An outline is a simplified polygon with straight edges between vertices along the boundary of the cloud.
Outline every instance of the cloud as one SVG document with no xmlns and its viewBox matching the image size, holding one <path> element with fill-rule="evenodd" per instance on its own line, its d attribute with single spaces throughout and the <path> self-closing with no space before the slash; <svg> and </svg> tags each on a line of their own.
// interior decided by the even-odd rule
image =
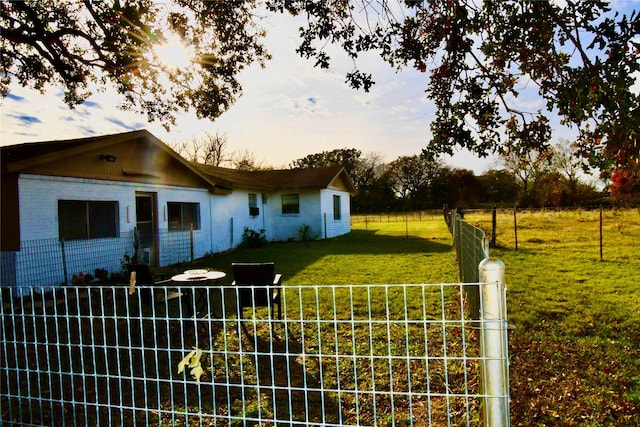
<svg viewBox="0 0 640 427">
<path fill-rule="evenodd" d="M 119 119 L 111 117 L 106 117 L 105 120 L 122 128 L 129 130 L 137 130 L 145 127 L 146 126 L 142 123 L 137 123 L 130 125 L 126 123 Z"/>
<path fill-rule="evenodd" d="M 10 117 L 17 119 L 20 122 L 24 125 L 30 126 L 31 125 L 41 123 L 43 122 L 37 117 L 28 115 L 11 115 Z"/>
<path fill-rule="evenodd" d="M 292 97 L 284 98 L 282 104 L 286 114 L 287 114 L 292 118 L 307 118 L 312 116 L 310 115 L 327 115 L 328 112 L 320 99 L 316 97 L 301 96 L 299 97 Z"/>
<path fill-rule="evenodd" d="M 20 96 L 10 93 L 9 92 L 6 96 L 6 98 L 19 102 L 23 102 L 27 100 L 24 97 Z"/>
<path fill-rule="evenodd" d="M 100 104 L 96 102 L 90 101 L 86 100 L 88 101 L 84 101 L 81 105 L 88 107 L 102 108 Z"/>
<path fill-rule="evenodd" d="M 15 135 L 23 136 L 26 137 L 31 138 L 39 136 L 39 134 L 37 133 L 30 132 L 26 132 L 17 131 L 16 130 Z"/>
<path fill-rule="evenodd" d="M 81 129 L 80 130 L 83 135 L 87 135 L 92 136 L 98 134 L 95 130 L 89 127 L 85 126 L 81 126 L 77 129 Z"/>
</svg>

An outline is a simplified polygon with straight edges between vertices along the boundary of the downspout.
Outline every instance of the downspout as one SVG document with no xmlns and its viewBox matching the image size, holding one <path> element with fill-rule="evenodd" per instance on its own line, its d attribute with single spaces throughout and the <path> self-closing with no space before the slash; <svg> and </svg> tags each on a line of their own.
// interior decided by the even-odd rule
<svg viewBox="0 0 640 427">
<path fill-rule="evenodd" d="M 265 230 L 265 236 L 266 236 L 270 235 L 267 233 L 266 226 L 266 210 L 268 201 L 268 197 L 266 193 L 262 192 L 264 193 L 261 193 L 262 215 L 262 219 L 263 225 L 262 229 Z M 273 237 L 272 235 L 270 240 L 269 237 L 266 238 L 270 241 Z"/>
<path fill-rule="evenodd" d="M 210 238 L 210 249 L 211 253 L 214 253 L 213 247 L 214 247 L 214 240 L 213 213 L 213 196 L 211 193 L 209 196 L 209 202 L 210 212 L 209 216 Z"/>
</svg>

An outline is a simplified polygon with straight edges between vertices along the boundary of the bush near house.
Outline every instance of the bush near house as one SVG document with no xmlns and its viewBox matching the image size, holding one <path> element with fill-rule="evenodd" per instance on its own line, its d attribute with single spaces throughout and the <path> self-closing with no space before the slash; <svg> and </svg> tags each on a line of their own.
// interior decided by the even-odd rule
<svg viewBox="0 0 640 427">
<path fill-rule="evenodd" d="M 264 246 L 266 242 L 265 230 L 263 229 L 257 231 L 249 228 L 245 226 L 242 236 L 242 241 L 241 246 L 251 248 L 258 248 Z"/>
</svg>

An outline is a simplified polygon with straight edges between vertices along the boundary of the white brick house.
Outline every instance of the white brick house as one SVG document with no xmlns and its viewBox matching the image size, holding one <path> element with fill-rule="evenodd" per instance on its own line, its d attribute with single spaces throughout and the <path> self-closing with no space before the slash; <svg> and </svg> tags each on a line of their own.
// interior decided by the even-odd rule
<svg viewBox="0 0 640 427">
<path fill-rule="evenodd" d="M 64 141 L 54 141 L 1 147 L 2 173 L 2 270 L 1 287 L 41 286 L 50 287 L 70 282 L 75 273 L 92 273 L 97 269 L 111 272 L 121 270 L 124 259 L 136 253 L 142 261 L 161 266 L 183 261 L 191 256 L 188 240 L 193 236 L 193 254 L 195 258 L 233 248 L 240 243 L 244 229 L 263 230 L 268 241 L 299 239 L 299 227 L 307 225 L 316 238 L 329 238 L 350 232 L 350 195 L 355 192 L 351 180 L 342 167 L 272 171 L 245 171 L 208 167 L 188 162 L 147 131 L 142 130 L 120 134 Z"/>
<path fill-rule="evenodd" d="M 238 218 L 245 217 L 245 221 L 235 225 L 234 232 L 242 232 L 245 226 L 253 230 L 264 229 L 267 240 L 282 241 L 298 237 L 298 230 L 303 226 L 307 225 L 311 234 L 320 238 L 331 238 L 350 232 L 350 196 L 354 191 L 352 183 L 342 167 L 334 167 L 307 169 L 244 171 L 201 165 L 196 165 L 200 171 L 216 182 L 218 186 L 231 190 L 229 194 L 222 197 L 221 205 L 235 213 L 231 217 Z M 224 209 L 216 213 L 225 213 Z"/>
</svg>

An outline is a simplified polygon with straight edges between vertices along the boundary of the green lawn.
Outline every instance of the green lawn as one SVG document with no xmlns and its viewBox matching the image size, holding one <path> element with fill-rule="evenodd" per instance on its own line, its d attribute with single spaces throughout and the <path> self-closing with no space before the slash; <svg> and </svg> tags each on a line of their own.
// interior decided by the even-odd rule
<svg viewBox="0 0 640 427">
<path fill-rule="evenodd" d="M 501 212 L 498 217 L 497 238 L 498 248 L 491 248 L 491 254 L 505 261 L 507 273 L 509 323 L 514 327 L 510 332 L 511 417 L 513 425 L 634 425 L 640 415 L 640 237 L 640 214 L 637 210 L 605 211 L 603 225 L 603 261 L 600 260 L 598 211 L 518 213 L 518 252 L 515 248 L 512 211 Z M 200 260 L 201 265 L 230 272 L 231 261 L 275 261 L 286 285 L 385 284 L 408 283 L 448 283 L 457 281 L 457 270 L 450 237 L 440 214 L 409 218 L 380 216 L 354 220 L 351 234 L 326 241 L 274 243 L 262 248 L 241 250 Z M 488 230 L 492 227 L 489 213 L 467 213 L 465 219 Z M 309 340 L 332 340 L 320 330 L 308 336 Z M 333 307 L 333 301 L 320 301 L 320 306 Z M 296 307 L 286 307 L 289 316 L 304 315 L 291 312 Z M 331 298 L 354 298 L 347 294 L 336 294 Z M 364 330 L 359 338 L 368 341 L 369 337 Z M 379 304 L 373 300 L 374 310 L 380 309 Z M 361 310 L 372 309 L 361 304 Z"/>
<path fill-rule="evenodd" d="M 457 281 L 457 268 L 452 261 L 451 244 L 452 240 L 440 216 L 411 225 L 411 234 L 407 239 L 404 222 L 377 223 L 373 224 L 355 223 L 350 234 L 333 239 L 321 241 L 311 241 L 308 245 L 303 242 L 273 243 L 262 248 L 241 250 L 200 260 L 202 265 L 222 270 L 231 275 L 230 262 L 235 261 L 275 261 L 278 271 L 282 273 L 285 284 L 306 285 L 405 283 L 436 283 Z"/>
<path fill-rule="evenodd" d="M 509 320 L 515 328 L 510 335 L 512 418 L 514 425 L 617 425 L 621 426 L 638 425 L 640 417 L 640 249 L 640 212 L 636 210 L 604 211 L 603 218 L 603 261 L 600 260 L 599 211 L 517 213 L 518 252 L 515 248 L 513 212 L 501 212 L 497 218 L 497 248 L 491 250 L 491 254 L 504 260 L 507 270 Z M 467 214 L 464 219 L 487 230 L 491 229 L 490 214 Z"/>
</svg>

